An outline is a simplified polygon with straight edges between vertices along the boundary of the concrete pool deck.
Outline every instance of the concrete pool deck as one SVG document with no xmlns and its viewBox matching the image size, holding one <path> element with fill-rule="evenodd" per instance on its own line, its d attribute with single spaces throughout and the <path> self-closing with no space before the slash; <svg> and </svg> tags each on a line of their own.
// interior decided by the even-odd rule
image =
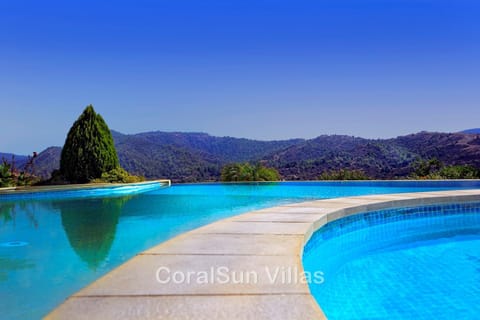
<svg viewBox="0 0 480 320">
<path fill-rule="evenodd" d="M 361 196 L 311 201 L 253 211 L 216 222 L 181 235 L 141 253 L 70 297 L 48 315 L 45 319 L 326 319 L 310 292 L 308 285 L 302 279 L 303 272 L 302 261 L 303 247 L 314 232 L 328 222 L 357 213 L 399 207 L 480 201 L 480 190 L 445 191 Z M 228 278 L 217 279 L 221 267 Z"/>
</svg>

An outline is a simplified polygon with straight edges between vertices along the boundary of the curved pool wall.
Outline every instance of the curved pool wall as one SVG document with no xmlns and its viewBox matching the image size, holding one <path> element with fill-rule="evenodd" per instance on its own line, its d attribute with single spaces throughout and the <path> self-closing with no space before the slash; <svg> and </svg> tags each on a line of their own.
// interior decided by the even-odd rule
<svg viewBox="0 0 480 320">
<path fill-rule="evenodd" d="M 4 317 L 12 319 L 39 318 L 68 296 L 144 250 L 181 234 L 210 223 L 249 211 L 280 205 L 288 207 L 307 200 L 372 194 L 403 193 L 408 199 L 408 192 L 480 188 L 480 181 L 397 181 L 363 182 L 305 182 L 230 184 L 185 184 L 134 195 L 110 197 L 106 196 L 63 197 L 61 193 L 52 193 L 50 198 L 26 198 L 14 200 L 0 199 L 0 242 L 6 246 L 0 246 L 0 308 Z M 22 304 L 18 304 L 18 297 L 22 297 Z M 297 223 L 295 227 L 301 227 L 305 224 Z M 248 224 L 249 228 L 261 226 Z M 21 246 L 11 245 L 17 243 L 25 243 Z M 48 294 L 43 290 L 49 288 Z M 275 227 L 283 225 L 279 222 Z"/>
<path fill-rule="evenodd" d="M 330 222 L 315 232 L 304 248 L 303 263 L 306 272 L 314 273 L 321 270 L 324 282 L 319 283 L 310 283 L 311 292 L 329 319 L 418 319 L 476 319 L 480 313 L 478 302 L 480 298 L 479 274 L 480 260 L 480 202 L 458 203 L 387 209 L 356 214 Z"/>
<path fill-rule="evenodd" d="M 457 190 L 455 191 L 427 192 L 361 196 L 311 201 L 290 204 L 253 211 L 219 221 L 183 234 L 139 254 L 127 262 L 72 296 L 48 315 L 47 319 L 108 319 L 129 318 L 148 319 L 169 318 L 194 319 L 198 318 L 239 319 L 326 319 L 325 315 L 314 300 L 307 283 L 295 281 L 282 281 L 280 276 L 272 283 L 264 272 L 278 267 L 295 272 L 294 278 L 301 279 L 304 272 L 302 262 L 303 248 L 314 232 L 329 222 L 359 213 L 401 207 L 473 202 L 480 202 L 480 190 Z M 233 273 L 253 269 L 259 274 L 258 283 L 196 283 L 165 284 L 154 281 L 159 266 L 167 266 L 179 272 L 196 272 L 227 265 Z M 370 318 L 365 314 L 364 319 Z"/>
</svg>

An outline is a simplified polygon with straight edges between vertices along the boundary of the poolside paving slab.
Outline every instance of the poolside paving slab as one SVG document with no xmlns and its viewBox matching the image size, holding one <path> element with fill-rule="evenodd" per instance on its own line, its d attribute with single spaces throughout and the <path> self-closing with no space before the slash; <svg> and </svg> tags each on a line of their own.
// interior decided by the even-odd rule
<svg viewBox="0 0 480 320">
<path fill-rule="evenodd" d="M 308 287 L 300 283 L 284 283 L 283 276 L 287 276 L 290 271 L 300 278 L 301 266 L 301 257 L 297 255 L 285 256 L 239 255 L 139 255 L 119 267 L 77 293 L 73 296 L 121 296 L 144 295 L 149 296 L 158 295 L 227 294 L 240 292 L 244 294 L 276 294 L 285 293 L 308 294 Z M 177 279 L 175 273 L 180 273 Z"/>
<path fill-rule="evenodd" d="M 240 234 L 208 234 L 194 233 L 185 238 L 180 241 L 169 241 L 163 245 L 158 245 L 140 254 L 209 254 L 213 255 L 217 254 L 246 255 L 290 255 L 303 247 L 303 235 L 262 235 Z"/>
<path fill-rule="evenodd" d="M 302 206 L 282 206 L 264 209 L 255 211 L 255 213 L 293 213 L 320 214 L 324 213 L 324 212 L 323 208 L 314 207 L 310 207 L 306 205 Z"/>
<path fill-rule="evenodd" d="M 272 223 L 256 222 L 227 221 L 229 222 L 223 222 L 219 224 L 213 224 L 199 232 L 213 234 L 264 234 L 287 235 L 303 235 L 309 231 L 312 227 L 312 224 L 308 222 L 297 222 L 299 223 L 282 222 Z"/>
<path fill-rule="evenodd" d="M 302 223 L 315 222 L 323 217 L 327 217 L 325 213 L 319 214 L 291 213 L 251 213 L 232 218 L 232 221 L 241 222 L 272 222 L 295 223 Z"/>
<path fill-rule="evenodd" d="M 307 284 L 302 281 L 287 279 L 289 274 L 302 279 L 303 270 L 301 259 L 304 245 L 315 231 L 328 222 L 357 213 L 396 207 L 402 207 L 454 202 L 480 201 L 480 190 L 463 190 L 385 195 L 373 195 L 310 201 L 254 211 L 222 220 L 181 235 L 143 252 L 72 296 L 48 315 L 47 319 L 267 319 L 327 319 L 311 295 Z M 162 283 L 176 271 L 184 275 L 191 273 L 193 278 L 188 281 Z M 220 268 L 227 268 L 230 281 L 223 283 L 216 277 Z M 207 283 L 198 280 L 201 272 L 215 275 Z M 242 275 L 244 281 L 232 281 Z M 247 272 L 251 278 L 246 280 Z"/>
<path fill-rule="evenodd" d="M 50 315 L 50 319 L 62 319 L 64 315 L 74 315 L 74 319 L 84 320 L 99 319 L 136 319 L 140 320 L 159 319 L 170 319 L 187 320 L 191 319 L 206 320 L 214 319 L 223 320 L 239 319 L 252 320 L 263 320 L 280 319 L 297 320 L 299 315 L 304 319 L 326 319 L 323 314 L 319 314 L 317 304 L 310 295 L 301 295 L 234 295 L 188 296 L 138 297 L 73 297 Z"/>
</svg>

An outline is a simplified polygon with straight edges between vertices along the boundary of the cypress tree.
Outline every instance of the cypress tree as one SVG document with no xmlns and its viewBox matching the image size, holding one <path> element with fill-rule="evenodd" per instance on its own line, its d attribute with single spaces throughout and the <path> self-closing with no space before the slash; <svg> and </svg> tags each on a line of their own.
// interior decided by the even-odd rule
<svg viewBox="0 0 480 320">
<path fill-rule="evenodd" d="M 100 178 L 103 173 L 119 167 L 119 162 L 110 130 L 102 117 L 96 113 L 92 105 L 89 105 L 75 122 L 68 133 L 61 155 L 60 168 L 61 173 L 70 183 L 85 183 L 97 178 Z"/>
</svg>

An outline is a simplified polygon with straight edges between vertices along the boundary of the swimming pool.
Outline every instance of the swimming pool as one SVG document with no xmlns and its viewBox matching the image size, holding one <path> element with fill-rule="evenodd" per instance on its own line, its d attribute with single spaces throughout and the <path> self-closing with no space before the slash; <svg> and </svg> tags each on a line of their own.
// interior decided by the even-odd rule
<svg viewBox="0 0 480 320">
<path fill-rule="evenodd" d="M 460 204 L 436 205 L 409 208 L 391 209 L 358 214 L 330 222 L 315 233 L 305 247 L 303 258 L 303 264 L 306 271 L 311 272 L 319 271 L 323 273 L 324 283 L 310 283 L 311 292 L 328 318 L 332 320 L 339 319 L 477 319 L 480 312 L 480 223 L 480 203 L 464 203 Z"/>
<path fill-rule="evenodd" d="M 176 185 L 168 188 L 137 195 L 112 197 L 96 197 L 76 199 L 30 199 L 10 201 L 0 200 L 0 289 L 2 317 L 6 319 L 33 319 L 41 317 L 70 295 L 141 251 L 184 232 L 223 218 L 260 208 L 307 200 L 359 195 L 480 188 L 480 181 L 383 182 L 309 182 L 242 184 L 208 184 Z"/>
</svg>

